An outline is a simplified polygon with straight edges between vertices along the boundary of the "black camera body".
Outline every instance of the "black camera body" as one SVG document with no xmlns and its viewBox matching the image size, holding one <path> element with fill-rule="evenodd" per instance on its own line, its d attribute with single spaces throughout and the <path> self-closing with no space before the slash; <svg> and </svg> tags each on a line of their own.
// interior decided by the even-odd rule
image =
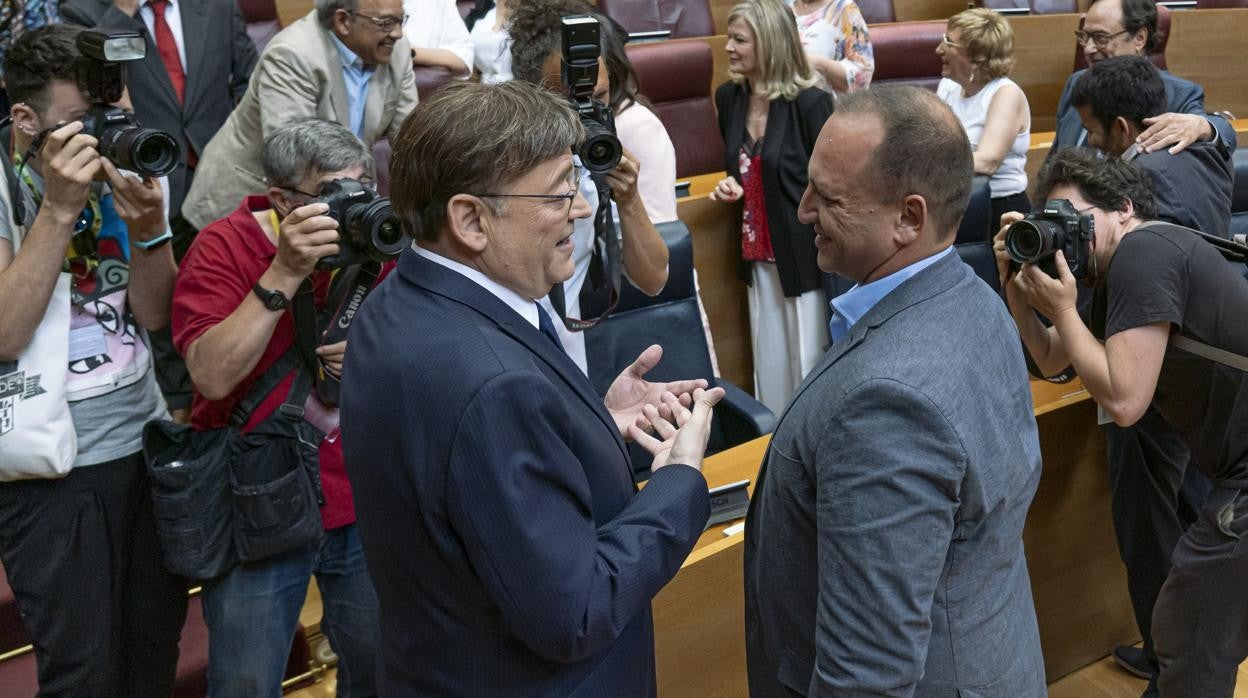
<svg viewBox="0 0 1248 698">
<path fill-rule="evenodd" d="M 1094 218 L 1089 214 L 1082 214 L 1066 199 L 1048 200 L 1040 211 L 1028 214 L 1024 219 L 1013 224 L 1006 231 L 1004 241 L 1006 250 L 1014 264 L 1033 263 L 1053 278 L 1059 277 L 1054 255 L 1058 250 L 1062 251 L 1072 275 L 1077 279 L 1085 278 L 1088 274 L 1094 236 Z"/>
<path fill-rule="evenodd" d="M 111 105 L 122 98 L 125 85 L 125 66 L 127 62 L 144 59 L 147 46 L 141 34 L 133 31 L 101 31 L 85 30 L 78 35 L 76 45 L 81 55 L 74 67 L 77 84 L 94 102 L 83 119 L 84 133 L 99 139 L 98 152 L 121 169 L 130 170 L 152 177 L 164 176 L 175 170 L 180 162 L 180 145 L 170 134 L 154 129 L 142 127 L 132 113 Z"/>
<path fill-rule="evenodd" d="M 397 258 L 404 248 L 410 245 L 411 239 L 403 229 L 399 218 L 394 214 L 390 200 L 378 194 L 358 181 L 350 179 L 337 179 L 325 185 L 316 201 L 327 204 L 330 208 L 326 215 L 335 219 L 339 223 L 340 249 L 338 254 L 323 258 L 318 262 L 318 266 L 329 268 L 341 268 L 368 262 L 384 262 Z"/>
<path fill-rule="evenodd" d="M 598 76 L 598 61 L 601 54 L 599 21 L 590 15 L 572 15 L 561 17 L 562 58 L 561 74 L 565 89 L 587 132 L 585 140 L 580 146 L 578 153 L 582 166 L 592 173 L 602 175 L 608 173 L 618 165 L 623 153 L 622 146 L 616 135 L 612 111 L 609 106 L 594 99 L 593 95 Z"/>
</svg>

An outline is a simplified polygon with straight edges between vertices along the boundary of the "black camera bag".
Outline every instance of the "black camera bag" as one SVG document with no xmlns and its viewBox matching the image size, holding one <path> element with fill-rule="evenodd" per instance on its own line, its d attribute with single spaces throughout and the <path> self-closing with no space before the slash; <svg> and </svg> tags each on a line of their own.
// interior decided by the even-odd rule
<svg viewBox="0 0 1248 698">
<path fill-rule="evenodd" d="M 154 511 L 165 564 L 171 572 L 197 580 L 213 579 L 230 571 L 238 562 L 255 562 L 309 545 L 321 537 L 319 447 L 324 434 L 303 419 L 304 405 L 312 386 L 312 374 L 307 361 L 315 334 L 315 314 L 309 285 L 294 298 L 297 342 L 254 383 L 230 415 L 229 426 L 201 432 L 163 419 L 147 423 L 143 436 L 144 454 L 151 483 Z M 298 370 L 288 398 L 267 418 L 247 433 L 240 431 L 255 410 L 292 370 Z M 305 323 L 310 312 L 313 325 Z"/>
</svg>

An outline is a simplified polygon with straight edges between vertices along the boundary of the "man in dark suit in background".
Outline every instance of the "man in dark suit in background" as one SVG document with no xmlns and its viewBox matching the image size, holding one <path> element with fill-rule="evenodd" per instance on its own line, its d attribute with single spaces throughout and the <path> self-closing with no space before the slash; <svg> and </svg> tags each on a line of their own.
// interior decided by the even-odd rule
<svg viewBox="0 0 1248 698">
<path fill-rule="evenodd" d="M 815 229 L 819 266 L 858 283 L 832 302 L 831 348 L 802 384 L 773 434 L 745 524 L 745 619 L 750 691 L 754 696 L 1045 696 L 1045 672 L 1021 535 L 1040 476 L 1040 452 L 1026 366 L 1008 314 L 999 299 L 951 249 L 973 179 L 972 151 L 958 119 L 934 94 L 915 88 L 882 87 L 843 96 L 817 139 L 799 217 Z"/>
<path fill-rule="evenodd" d="M 180 215 L 181 204 L 191 186 L 198 155 L 224 123 L 245 90 L 257 57 L 235 0 L 61 0 L 60 11 L 65 22 L 107 30 L 129 30 L 143 33 L 148 48 L 144 60 L 127 68 L 126 81 L 134 111 L 141 125 L 170 133 L 180 144 L 183 165 L 169 174 L 168 208 L 175 258 L 180 261 L 196 232 Z M 182 359 L 174 352 L 167 328 L 151 335 L 158 381 L 172 415 L 181 420 L 188 418 L 192 397 L 190 380 Z"/>
<path fill-rule="evenodd" d="M 1155 51 L 1157 43 L 1157 8 L 1153 0 L 1094 0 L 1076 33 L 1079 45 L 1090 65 L 1102 60 L 1118 56 L 1147 56 Z M 1146 129 L 1139 135 L 1138 141 L 1145 152 L 1168 148 L 1180 150 L 1198 141 L 1220 141 L 1232 151 L 1237 147 L 1235 131 L 1223 116 L 1205 114 L 1203 89 L 1195 83 L 1163 71 L 1161 76 L 1165 84 L 1167 100 L 1166 113 L 1159 113 L 1145 121 Z M 1059 100 L 1056 131 L 1050 154 L 1064 147 L 1085 145 L 1087 134 L 1071 101 L 1074 85 L 1085 71 L 1074 72 L 1067 80 Z"/>
<path fill-rule="evenodd" d="M 363 304 L 353 324 L 343 375 L 342 439 L 368 564 L 382 606 L 380 692 L 384 695 L 497 695 L 644 696 L 656 693 L 650 601 L 678 570 L 707 522 L 710 499 L 700 470 L 712 406 L 723 390 L 702 391 L 702 380 L 653 385 L 642 378 L 662 352 L 652 346 L 600 397 L 561 346 L 550 317 L 536 301 L 573 274 L 573 222 L 592 213 L 579 188 L 571 153 L 585 132 L 565 99 L 534 85 L 513 81 L 495 86 L 454 82 L 416 107 L 393 142 L 392 194 L 396 212 L 418 243 L 401 256 L 396 269 Z M 622 436 L 639 438 L 657 455 L 646 488 L 636 491 Z M 638 431 L 641 422 L 655 425 L 662 443 Z"/>
<path fill-rule="evenodd" d="M 139 31 L 146 37 L 147 55 L 141 64 L 127 69 L 127 84 L 136 115 L 144 126 L 166 131 L 178 139 L 186 166 L 170 174 L 170 215 L 180 221 L 181 204 L 191 184 L 197 158 L 228 117 L 234 105 L 244 93 L 257 58 L 255 48 L 247 34 L 243 18 L 234 0 L 62 0 L 60 10 L 64 21 L 102 29 Z M 190 240 L 176 240 L 177 252 L 184 252 Z"/>
</svg>

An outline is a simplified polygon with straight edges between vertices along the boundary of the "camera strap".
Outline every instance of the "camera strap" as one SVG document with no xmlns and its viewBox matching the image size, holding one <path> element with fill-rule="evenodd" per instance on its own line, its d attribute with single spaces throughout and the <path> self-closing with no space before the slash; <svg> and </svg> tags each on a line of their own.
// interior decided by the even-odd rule
<svg viewBox="0 0 1248 698">
<path fill-rule="evenodd" d="M 381 272 L 381 263 L 371 261 L 338 270 L 334 275 L 326 305 L 326 312 L 317 315 L 313 309 L 312 314 L 316 331 L 313 337 L 313 346 L 333 344 L 345 340 L 352 322 L 361 304 L 374 287 Z M 331 374 L 318 359 L 314 361 L 317 394 L 323 404 L 332 407 L 337 406 L 341 387 L 340 378 Z M 320 336 L 320 342 L 315 342 L 315 336 Z"/>
<path fill-rule="evenodd" d="M 593 174 L 592 179 L 598 191 L 598 207 L 595 213 L 593 246 L 586 278 L 578 296 L 580 303 L 580 317 L 568 317 L 563 284 L 556 284 L 551 290 L 549 296 L 552 305 L 563 321 L 568 330 L 576 332 L 590 329 L 607 317 L 619 302 L 622 274 L 622 253 L 620 236 L 616 228 L 612 205 L 613 199 L 611 190 L 605 175 Z"/>
<path fill-rule="evenodd" d="M 12 119 L 10 115 L 0 119 L 0 142 L 8 143 L 8 150 L 3 158 L 3 168 L 8 189 L 13 223 L 23 226 L 27 215 L 21 193 L 21 187 L 12 155 L 15 151 L 16 146 L 14 138 Z"/>
<path fill-rule="evenodd" d="M 1248 357 L 1224 350 L 1205 343 L 1183 334 L 1173 334 L 1170 340 L 1170 345 L 1201 357 L 1248 373 Z"/>
</svg>

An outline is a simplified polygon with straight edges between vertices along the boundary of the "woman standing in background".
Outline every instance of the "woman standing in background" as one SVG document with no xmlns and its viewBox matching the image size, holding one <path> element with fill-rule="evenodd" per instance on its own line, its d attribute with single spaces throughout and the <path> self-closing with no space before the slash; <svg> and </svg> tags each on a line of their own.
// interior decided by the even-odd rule
<svg viewBox="0 0 1248 698">
<path fill-rule="evenodd" d="M 827 89 L 838 94 L 869 86 L 874 68 L 873 54 L 867 23 L 859 8 L 853 0 L 793 0 L 792 5 L 802 46 L 813 69 L 822 79 Z"/>
<path fill-rule="evenodd" d="M 726 145 L 726 169 L 729 176 L 720 181 L 711 196 L 712 200 L 743 203 L 740 247 L 743 261 L 748 265 L 749 304 L 755 371 L 755 396 L 779 415 L 808 371 L 813 368 L 827 343 L 827 305 L 821 287 L 822 275 L 818 267 L 812 227 L 797 220 L 797 210 L 807 186 L 807 165 L 818 135 L 833 108 L 831 95 L 820 88 L 801 46 L 791 11 L 779 0 L 750 0 L 732 8 L 726 30 L 730 80 L 715 91 L 720 130 Z"/>
</svg>

